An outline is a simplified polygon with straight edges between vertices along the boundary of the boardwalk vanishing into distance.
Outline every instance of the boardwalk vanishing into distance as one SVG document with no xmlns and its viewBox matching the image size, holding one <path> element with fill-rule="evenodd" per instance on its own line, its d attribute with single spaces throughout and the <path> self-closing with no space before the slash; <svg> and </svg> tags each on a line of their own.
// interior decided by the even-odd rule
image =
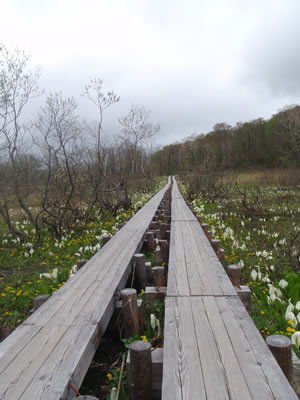
<svg viewBox="0 0 300 400">
<path fill-rule="evenodd" d="M 29 318 L 0 344 L 0 400 L 59 400 L 75 398 L 97 348 L 115 309 L 115 292 L 124 288 L 132 270 L 134 254 L 139 261 L 144 257 L 139 252 L 146 237 L 154 239 L 154 230 L 159 237 L 165 230 L 168 223 L 163 222 L 158 230 L 160 212 L 156 211 L 171 186 L 172 188 L 171 217 L 166 213 L 163 218 L 165 222 L 171 219 L 167 288 L 161 294 L 165 295 L 165 327 L 163 357 L 163 370 L 160 377 L 161 394 L 157 389 L 155 395 L 139 395 L 133 399 L 194 400 L 251 400 L 293 400 L 298 398 L 252 321 L 205 234 L 199 221 L 193 214 L 180 193 L 176 180 L 169 178 L 167 185 L 160 191 L 105 244 L 98 253 Z M 152 290 L 159 292 L 161 288 L 157 285 Z M 168 245 L 165 236 L 161 242 Z"/>
<path fill-rule="evenodd" d="M 164 350 L 162 393 L 162 400 L 182 400 L 199 399 L 220 400 L 231 399 L 242 400 L 297 399 L 296 395 L 245 309 L 197 219 L 190 210 L 180 193 L 176 181 L 172 190 L 172 208 L 170 253 L 165 315 Z"/>
<path fill-rule="evenodd" d="M 45 399 L 49 400 L 68 399 L 75 397 L 75 393 L 71 388 L 70 384 L 77 390 L 81 384 L 100 341 L 114 310 L 114 294 L 116 289 L 120 289 L 124 287 L 131 270 L 131 261 L 134 254 L 140 250 L 144 240 L 144 235 L 169 185 L 169 183 L 160 191 L 139 211 L 81 269 L 29 318 L 21 325 L 4 341 L 0 345 L 0 400 L 36 400 Z"/>
</svg>

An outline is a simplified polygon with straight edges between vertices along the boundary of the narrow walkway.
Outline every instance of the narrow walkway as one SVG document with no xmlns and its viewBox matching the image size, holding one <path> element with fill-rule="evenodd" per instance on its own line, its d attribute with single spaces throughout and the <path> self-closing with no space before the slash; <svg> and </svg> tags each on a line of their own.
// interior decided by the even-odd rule
<svg viewBox="0 0 300 400">
<path fill-rule="evenodd" d="M 172 212 L 169 269 L 165 316 L 164 354 L 162 400 L 187 400 L 206 399 L 213 400 L 233 399 L 240 400 L 297 399 L 297 397 L 239 299 L 231 283 L 205 235 L 198 221 L 184 201 L 175 181 L 172 192 Z"/>
<path fill-rule="evenodd" d="M 123 289 L 130 273 L 133 254 L 139 251 L 144 239 L 144 235 L 163 196 L 169 186 L 169 183 L 149 201 L 93 258 L 88 261 L 86 265 L 4 341 L 0 345 L 0 399 L 11 400 L 48 400 L 71 399 L 75 396 L 75 392 L 71 388 L 70 384 L 78 391 L 100 341 L 114 310 L 114 293 L 116 289 Z"/>
</svg>

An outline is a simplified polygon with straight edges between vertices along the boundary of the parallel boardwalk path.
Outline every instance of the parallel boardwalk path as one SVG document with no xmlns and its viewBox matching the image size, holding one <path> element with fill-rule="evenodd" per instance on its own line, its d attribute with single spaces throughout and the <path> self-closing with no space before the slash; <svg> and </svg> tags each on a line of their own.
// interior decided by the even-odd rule
<svg viewBox="0 0 300 400">
<path fill-rule="evenodd" d="M 234 399 L 238 400 L 297 399 L 297 397 L 239 299 L 236 292 L 205 235 L 198 221 L 184 201 L 175 182 L 172 191 L 172 212 L 169 269 L 165 316 L 164 354 L 162 400 L 183 400 L 206 399 L 213 400 Z"/>
<path fill-rule="evenodd" d="M 45 399 L 49 400 L 68 399 L 75 397 L 75 392 L 70 388 L 70 384 L 79 389 L 102 336 L 108 324 L 114 309 L 114 293 L 116 289 L 122 289 L 125 285 L 131 270 L 131 260 L 134 253 L 140 250 L 143 242 L 143 237 L 163 196 L 169 185 L 167 185 L 154 196 L 93 258 L 89 260 L 85 266 L 3 342 L 0 345 L 0 399 L 11 400 L 36 400 Z"/>
</svg>

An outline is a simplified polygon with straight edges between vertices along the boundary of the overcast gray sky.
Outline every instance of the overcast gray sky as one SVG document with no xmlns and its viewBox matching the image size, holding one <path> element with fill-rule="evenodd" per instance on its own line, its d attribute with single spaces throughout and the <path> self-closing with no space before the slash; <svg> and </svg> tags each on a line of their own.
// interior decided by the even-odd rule
<svg viewBox="0 0 300 400">
<path fill-rule="evenodd" d="M 84 0 L 0 0 L 0 41 L 8 48 L 16 46 L 32 55 L 32 64 L 42 66 L 41 87 L 45 88 L 47 93 L 61 91 L 67 96 L 76 96 L 80 102 L 80 114 L 92 119 L 95 115 L 91 104 L 79 96 L 90 78 L 99 77 L 103 79 L 105 88 L 114 90 L 122 99 L 107 112 L 104 122 L 107 133 L 116 133 L 118 129 L 117 117 L 128 112 L 131 104 L 142 104 L 152 111 L 152 121 L 160 123 L 161 129 L 156 141 L 161 144 L 174 143 L 194 133 L 206 133 L 218 122 L 236 123 L 261 117 L 268 118 L 286 105 L 300 102 L 300 0 Z"/>
</svg>

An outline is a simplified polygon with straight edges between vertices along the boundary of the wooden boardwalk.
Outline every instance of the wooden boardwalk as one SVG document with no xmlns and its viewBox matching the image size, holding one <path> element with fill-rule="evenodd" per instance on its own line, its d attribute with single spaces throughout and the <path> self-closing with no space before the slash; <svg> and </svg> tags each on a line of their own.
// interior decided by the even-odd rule
<svg viewBox="0 0 300 400">
<path fill-rule="evenodd" d="M 130 273 L 132 257 L 134 253 L 139 251 L 142 245 L 145 233 L 161 200 L 169 185 L 157 193 L 99 252 L 71 279 L 29 318 L 12 333 L 5 341 L 0 344 L 0 400 L 38 400 L 45 399 L 49 400 L 68 399 L 75 397 L 75 393 L 71 388 L 70 384 L 78 390 L 81 384 L 100 341 L 114 310 L 114 297 L 115 289 L 123 289 Z"/>
<path fill-rule="evenodd" d="M 197 220 L 184 201 L 175 182 L 172 191 L 172 213 L 168 284 L 167 291 L 165 317 L 164 350 L 162 400 L 194 400 L 199 399 L 220 400 L 227 399 L 246 400 L 250 399 L 263 400 L 274 399 L 281 400 L 298 398 L 288 382 L 245 309 Z"/>
</svg>

